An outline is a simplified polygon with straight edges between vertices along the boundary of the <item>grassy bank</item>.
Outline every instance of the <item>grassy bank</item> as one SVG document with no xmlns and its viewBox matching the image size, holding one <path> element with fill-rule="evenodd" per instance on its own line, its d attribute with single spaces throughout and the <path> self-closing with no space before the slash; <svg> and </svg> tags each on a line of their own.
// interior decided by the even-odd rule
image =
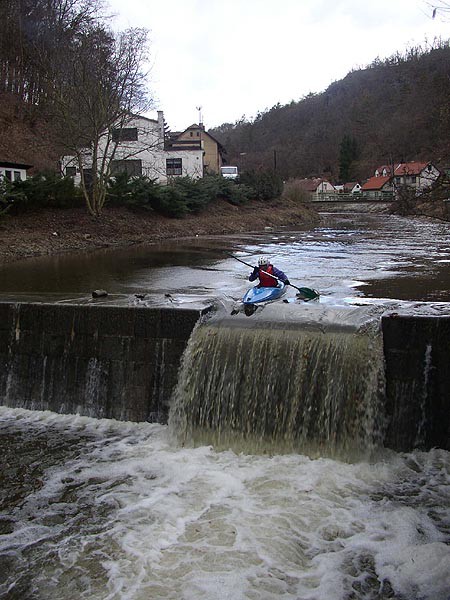
<svg viewBox="0 0 450 600">
<path fill-rule="evenodd" d="M 0 221 L 0 264 L 34 256 L 51 255 L 65 252 L 86 251 L 104 247 L 118 247 L 141 243 L 154 243 L 164 240 L 186 237 L 245 232 L 252 231 L 260 231 L 269 226 L 277 227 L 282 226 L 307 227 L 319 222 L 320 218 L 314 210 L 302 204 L 286 200 L 279 200 L 272 202 L 253 201 L 241 206 L 235 206 L 223 200 L 216 200 L 204 212 L 196 215 L 188 215 L 180 219 L 168 218 L 152 212 L 131 210 L 121 207 L 107 208 L 101 218 L 90 217 L 84 208 L 56 209 L 49 209 L 26 213 L 16 216 L 5 215 Z"/>
</svg>

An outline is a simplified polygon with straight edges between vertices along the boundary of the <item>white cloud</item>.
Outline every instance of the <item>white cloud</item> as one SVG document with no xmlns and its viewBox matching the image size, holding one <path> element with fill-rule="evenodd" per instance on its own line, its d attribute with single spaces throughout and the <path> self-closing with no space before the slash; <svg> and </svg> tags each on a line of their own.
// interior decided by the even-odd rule
<svg viewBox="0 0 450 600">
<path fill-rule="evenodd" d="M 299 99 L 310 92 L 321 92 L 332 82 L 345 76 L 351 69 L 367 65 L 377 56 L 384 58 L 411 45 L 420 44 L 438 37 L 449 38 L 450 23 L 439 20 L 431 20 L 429 4 L 424 0 L 280 0 L 174 0 L 165 3 L 159 0 L 109 0 L 112 11 L 118 14 L 115 24 L 118 28 L 143 27 L 150 29 L 152 64 L 150 86 L 157 103 L 156 108 L 163 110 L 171 130 L 183 129 L 198 119 L 197 106 L 201 105 L 206 128 L 226 122 L 234 122 L 244 114 L 249 117 L 279 102 L 283 104 Z"/>
</svg>

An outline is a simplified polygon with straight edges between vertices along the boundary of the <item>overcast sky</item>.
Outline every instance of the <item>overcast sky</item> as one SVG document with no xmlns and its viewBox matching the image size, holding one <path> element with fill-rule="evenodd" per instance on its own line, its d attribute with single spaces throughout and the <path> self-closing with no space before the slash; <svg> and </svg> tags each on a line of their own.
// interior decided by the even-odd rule
<svg viewBox="0 0 450 600">
<path fill-rule="evenodd" d="M 233 123 L 244 115 L 250 118 L 279 102 L 283 104 L 299 100 L 310 92 L 320 93 L 332 82 L 343 78 L 349 71 L 370 64 L 376 57 L 385 58 L 398 51 L 403 52 L 408 46 L 432 42 L 435 37 L 450 38 L 450 19 L 446 18 L 431 19 L 433 1 L 419 0 L 107 0 L 115 16 L 113 22 L 114 28 L 144 27 L 150 30 L 151 58 L 150 86 L 156 109 L 163 110 L 167 122 L 172 131 L 181 130 L 199 121 L 199 105 L 206 129 L 228 122 Z"/>
</svg>

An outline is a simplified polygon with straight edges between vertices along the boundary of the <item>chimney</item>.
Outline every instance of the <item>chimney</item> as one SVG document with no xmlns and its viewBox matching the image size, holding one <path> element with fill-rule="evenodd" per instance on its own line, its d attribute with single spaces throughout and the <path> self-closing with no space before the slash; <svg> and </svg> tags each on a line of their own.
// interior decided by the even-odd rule
<svg viewBox="0 0 450 600">
<path fill-rule="evenodd" d="M 165 129 L 164 126 L 164 115 L 163 111 L 159 110 L 161 111 L 157 111 L 159 129 L 160 131 L 161 141 L 164 142 Z"/>
</svg>

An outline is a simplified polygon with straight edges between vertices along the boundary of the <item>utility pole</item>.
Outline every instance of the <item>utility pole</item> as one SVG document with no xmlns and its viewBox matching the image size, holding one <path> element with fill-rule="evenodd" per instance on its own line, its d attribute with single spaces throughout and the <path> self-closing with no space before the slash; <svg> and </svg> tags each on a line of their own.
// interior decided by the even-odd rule
<svg viewBox="0 0 450 600">
<path fill-rule="evenodd" d="M 200 146 L 203 150 L 202 135 L 202 131 L 203 127 L 202 120 L 202 115 L 201 111 L 202 109 L 202 105 L 201 107 L 200 105 L 195 108 L 198 110 L 199 128 L 199 140 Z M 205 175 L 205 170 L 208 165 L 208 163 L 205 164 L 205 152 L 203 152 L 203 175 Z"/>
<path fill-rule="evenodd" d="M 197 106 L 196 108 L 198 112 L 199 126 L 203 125 L 202 124 L 202 116 L 201 109 L 202 111 L 202 106 Z"/>
</svg>

